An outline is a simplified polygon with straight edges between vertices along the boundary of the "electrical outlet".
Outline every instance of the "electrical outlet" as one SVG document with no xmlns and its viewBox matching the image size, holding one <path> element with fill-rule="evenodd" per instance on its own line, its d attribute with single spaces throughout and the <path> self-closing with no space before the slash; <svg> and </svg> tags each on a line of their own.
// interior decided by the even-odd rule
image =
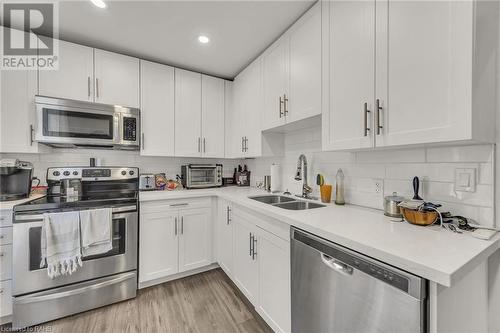
<svg viewBox="0 0 500 333">
<path fill-rule="evenodd" d="M 373 180 L 374 192 L 377 193 L 382 193 L 383 191 L 383 180 L 381 179 L 375 179 Z"/>
</svg>

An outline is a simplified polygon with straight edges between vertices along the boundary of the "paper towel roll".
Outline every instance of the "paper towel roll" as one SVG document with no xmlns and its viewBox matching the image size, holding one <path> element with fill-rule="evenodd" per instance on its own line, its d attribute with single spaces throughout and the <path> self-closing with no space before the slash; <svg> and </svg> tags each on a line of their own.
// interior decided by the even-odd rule
<svg viewBox="0 0 500 333">
<path fill-rule="evenodd" d="M 272 163 L 270 172 L 271 176 L 271 192 L 280 192 L 282 191 L 281 184 L 281 169 L 279 164 L 273 164 Z"/>
</svg>

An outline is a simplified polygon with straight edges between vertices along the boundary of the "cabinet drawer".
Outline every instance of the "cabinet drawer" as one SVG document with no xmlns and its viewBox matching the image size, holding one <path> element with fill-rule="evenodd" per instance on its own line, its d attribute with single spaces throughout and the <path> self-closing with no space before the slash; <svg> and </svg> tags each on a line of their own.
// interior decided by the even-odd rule
<svg viewBox="0 0 500 333">
<path fill-rule="evenodd" d="M 12 226 L 12 222 L 13 214 L 12 210 L 8 209 L 6 210 L 0 210 L 0 227 Z"/>
<path fill-rule="evenodd" d="M 210 208 L 212 205 L 212 198 L 191 198 L 187 199 L 163 200 L 159 201 L 145 202 L 141 203 L 141 213 L 151 213 L 168 211 L 174 209 L 181 209 L 204 208 Z"/>
<path fill-rule="evenodd" d="M 0 228 L 0 245 L 12 244 L 12 227 L 6 227 L 4 228 Z"/>
<path fill-rule="evenodd" d="M 0 281 L 6 280 L 11 278 L 12 274 L 12 245 L 3 245 L 1 246 L 0 247 Z"/>
<path fill-rule="evenodd" d="M 10 316 L 12 313 L 12 299 L 11 295 L 12 293 L 11 284 L 11 280 L 7 280 L 7 281 L 0 282 L 0 317 Z"/>
</svg>

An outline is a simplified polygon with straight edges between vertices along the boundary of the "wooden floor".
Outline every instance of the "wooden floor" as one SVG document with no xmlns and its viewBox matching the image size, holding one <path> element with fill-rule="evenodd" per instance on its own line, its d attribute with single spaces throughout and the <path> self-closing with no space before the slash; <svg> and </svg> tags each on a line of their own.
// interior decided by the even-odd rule
<svg viewBox="0 0 500 333">
<path fill-rule="evenodd" d="M 248 303 L 220 268 L 207 272 L 144 289 L 138 291 L 138 296 L 134 299 L 40 325 L 40 328 L 51 326 L 51 332 L 93 333 L 118 332 L 196 332 L 204 333 L 211 332 L 273 332 Z"/>
</svg>

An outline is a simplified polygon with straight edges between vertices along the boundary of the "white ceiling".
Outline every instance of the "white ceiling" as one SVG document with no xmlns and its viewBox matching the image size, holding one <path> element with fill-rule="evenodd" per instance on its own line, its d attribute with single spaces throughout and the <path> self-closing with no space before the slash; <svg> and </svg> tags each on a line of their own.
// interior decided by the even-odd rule
<svg viewBox="0 0 500 333">
<path fill-rule="evenodd" d="M 59 3 L 59 35 L 60 39 L 126 54 L 226 78 L 233 78 L 279 36 L 313 4 L 314 0 L 271 1 L 107 1 L 107 9 L 99 9 L 89 1 L 63 1 Z M 211 42 L 205 46 L 196 41 L 199 34 L 210 36 Z"/>
</svg>

